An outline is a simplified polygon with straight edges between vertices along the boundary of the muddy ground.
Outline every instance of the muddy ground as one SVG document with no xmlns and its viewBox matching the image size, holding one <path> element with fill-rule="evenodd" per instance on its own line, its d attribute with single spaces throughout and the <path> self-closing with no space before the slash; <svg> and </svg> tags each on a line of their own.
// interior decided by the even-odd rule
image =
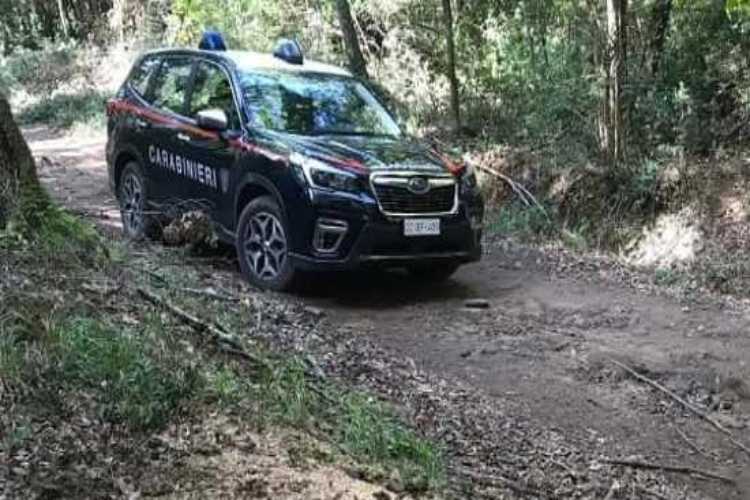
<svg viewBox="0 0 750 500">
<path fill-rule="evenodd" d="M 463 478 L 482 473 L 476 482 L 487 486 L 493 477 L 506 483 L 492 491 L 499 497 L 596 498 L 750 498 L 747 468 L 750 456 L 731 443 L 727 436 L 671 398 L 627 374 L 612 359 L 625 363 L 706 413 L 743 444 L 750 447 L 750 305 L 729 298 L 652 286 L 648 273 L 627 269 L 608 259 L 573 255 L 559 249 L 530 248 L 496 235 L 487 237 L 486 254 L 480 263 L 463 267 L 451 281 L 439 286 L 420 286 L 401 273 L 365 273 L 313 276 L 299 295 L 279 297 L 323 312 L 327 340 L 315 353 L 323 370 L 375 391 L 408 409 L 404 411 L 425 433 L 447 444 L 453 466 L 463 467 Z M 115 236 L 119 223 L 116 203 L 107 186 L 103 134 L 95 133 L 62 136 L 40 126 L 24 130 L 38 163 L 41 179 L 55 198 L 71 210 L 85 215 Z M 654 473 L 606 464 L 606 459 L 626 459 L 714 471 L 735 482 L 710 480 L 685 473 Z M 353 361 L 364 345 L 388 360 L 397 360 L 414 376 L 400 385 L 397 373 L 378 374 L 378 365 L 363 360 L 359 369 Z M 233 272 L 233 264 L 205 262 L 206 272 Z M 424 394 L 440 395 L 441 402 L 428 405 L 434 416 L 426 412 Z M 463 493 L 466 497 L 482 495 L 480 488 Z M 472 299 L 481 299 L 478 307 L 465 307 Z M 482 435 L 482 419 L 486 419 L 486 435 Z"/>
</svg>

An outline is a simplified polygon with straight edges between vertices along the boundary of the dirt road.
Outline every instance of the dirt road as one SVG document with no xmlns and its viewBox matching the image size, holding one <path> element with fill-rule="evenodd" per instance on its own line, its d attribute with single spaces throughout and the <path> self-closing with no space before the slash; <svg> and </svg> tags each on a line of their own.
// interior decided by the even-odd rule
<svg viewBox="0 0 750 500">
<path fill-rule="evenodd" d="M 301 295 L 303 301 L 326 312 L 326 325 L 342 334 L 368 340 L 388 351 L 412 358 L 423 371 L 471 387 L 535 427 L 553 431 L 567 443 L 591 457 L 637 457 L 647 461 L 713 470 L 737 480 L 736 486 L 698 480 L 687 474 L 669 476 L 673 482 L 698 498 L 750 498 L 744 472 L 750 458 L 716 429 L 670 398 L 624 372 L 609 359 L 620 360 L 706 412 L 743 443 L 750 447 L 750 306 L 700 294 L 678 300 L 665 291 L 647 284 L 643 276 L 604 261 L 526 247 L 498 238 L 488 240 L 487 254 L 481 263 L 462 268 L 449 283 L 436 287 L 419 286 L 402 274 L 352 274 L 314 277 L 326 282 L 324 287 L 311 285 Z M 55 197 L 65 205 L 115 230 L 119 223 L 115 203 L 107 188 L 102 136 L 91 136 L 79 142 L 38 127 L 25 132 L 40 166 L 40 176 Z M 614 498 L 647 498 L 650 494 L 615 490 Z M 468 299 L 483 299 L 485 307 L 465 308 Z"/>
</svg>

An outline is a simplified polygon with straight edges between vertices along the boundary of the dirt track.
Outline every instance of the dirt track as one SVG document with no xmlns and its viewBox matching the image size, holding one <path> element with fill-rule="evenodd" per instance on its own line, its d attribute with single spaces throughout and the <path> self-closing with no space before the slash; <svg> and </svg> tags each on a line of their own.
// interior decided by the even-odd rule
<svg viewBox="0 0 750 500">
<path fill-rule="evenodd" d="M 481 263 L 462 268 L 451 281 L 438 287 L 419 287 L 400 274 L 354 274 L 316 277 L 327 282 L 325 287 L 307 286 L 301 300 L 326 312 L 328 327 L 372 341 L 385 349 L 411 357 L 425 371 L 475 387 L 486 396 L 509 407 L 533 425 L 559 432 L 569 443 L 593 456 L 627 457 L 634 455 L 653 461 L 716 470 L 736 478 L 750 458 L 732 446 L 726 438 L 668 398 L 620 371 L 608 358 L 619 359 L 710 413 L 749 447 L 750 399 L 750 308 L 738 303 L 728 306 L 718 298 L 679 301 L 650 286 L 639 287 L 628 284 L 639 276 L 595 261 L 553 252 L 530 249 L 498 238 L 487 245 L 487 254 Z M 79 141 L 56 136 L 42 127 L 24 131 L 39 164 L 41 179 L 59 202 L 115 230 L 119 224 L 115 202 L 107 187 L 102 136 L 90 136 Z M 673 478 L 708 498 L 750 498 L 740 478 L 737 490 L 683 476 Z M 464 306 L 467 299 L 486 299 L 488 308 L 469 309 Z M 642 498 L 637 495 L 611 498 Z"/>
</svg>

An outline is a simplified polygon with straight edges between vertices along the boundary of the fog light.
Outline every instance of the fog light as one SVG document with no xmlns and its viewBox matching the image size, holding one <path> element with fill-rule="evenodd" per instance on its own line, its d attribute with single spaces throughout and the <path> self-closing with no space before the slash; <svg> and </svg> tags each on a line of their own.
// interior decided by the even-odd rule
<svg viewBox="0 0 750 500">
<path fill-rule="evenodd" d="M 322 218 L 317 220 L 313 237 L 313 247 L 316 252 L 323 253 L 333 253 L 337 251 L 348 229 L 348 225 L 346 221 Z"/>
</svg>

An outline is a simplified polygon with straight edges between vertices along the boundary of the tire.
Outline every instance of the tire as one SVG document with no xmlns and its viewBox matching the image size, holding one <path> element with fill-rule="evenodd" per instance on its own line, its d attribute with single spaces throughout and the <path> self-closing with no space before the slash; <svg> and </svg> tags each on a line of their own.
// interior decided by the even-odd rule
<svg viewBox="0 0 750 500">
<path fill-rule="evenodd" d="M 430 262 L 432 263 L 418 264 L 413 264 L 407 267 L 407 270 L 413 277 L 421 282 L 428 283 L 439 283 L 448 280 L 457 270 L 460 266 L 460 264 L 451 262 Z"/>
<path fill-rule="evenodd" d="M 289 230 L 283 213 L 275 200 L 267 195 L 253 200 L 243 209 L 239 219 L 236 244 L 238 258 L 242 272 L 247 281 L 260 288 L 278 291 L 289 291 L 294 287 L 297 274 L 289 258 L 288 252 Z"/>
<path fill-rule="evenodd" d="M 148 193 L 148 185 L 138 163 L 131 161 L 125 165 L 119 180 L 117 196 L 119 202 L 123 228 L 123 232 L 128 239 L 138 241 L 156 236 L 158 232 L 158 222 L 155 217 L 146 213 L 149 198 Z"/>
</svg>

